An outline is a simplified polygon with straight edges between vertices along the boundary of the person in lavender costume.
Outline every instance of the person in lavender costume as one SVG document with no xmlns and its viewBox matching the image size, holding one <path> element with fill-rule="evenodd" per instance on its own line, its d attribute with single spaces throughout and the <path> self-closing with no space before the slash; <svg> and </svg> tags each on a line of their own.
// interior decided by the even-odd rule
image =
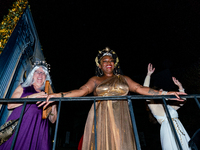
<svg viewBox="0 0 200 150">
<path fill-rule="evenodd" d="M 48 118 L 49 119 L 42 119 L 42 115 L 43 109 L 42 107 L 38 107 L 37 103 L 33 102 L 34 103 L 27 103 L 27 105 L 25 109 L 23 119 L 22 119 L 20 127 L 16 141 L 14 149 L 17 150 L 48 150 L 52 149 L 51 138 L 49 132 L 49 121 L 51 121 L 51 123 L 55 123 L 55 122 L 57 118 L 57 105 L 54 101 L 52 104 L 52 109 L 51 113 Z M 51 81 L 49 73 L 47 68 L 47 64 L 43 61 L 39 61 L 39 62 L 34 63 L 34 66 L 32 70 L 29 74 L 25 82 L 18 86 L 14 92 L 12 96 L 12 98 L 46 98 L 47 94 L 44 92 L 45 82 L 47 80 Z M 24 103 L 15 103 L 11 102 L 13 103 L 8 103 L 8 109 L 13 109 L 13 111 L 7 120 L 7 121 L 12 120 L 19 118 L 22 110 L 23 104 Z M 14 133 L 9 139 L 9 140 L 4 143 L 0 146 L 0 150 L 10 150 L 12 143 L 14 135 Z"/>
</svg>

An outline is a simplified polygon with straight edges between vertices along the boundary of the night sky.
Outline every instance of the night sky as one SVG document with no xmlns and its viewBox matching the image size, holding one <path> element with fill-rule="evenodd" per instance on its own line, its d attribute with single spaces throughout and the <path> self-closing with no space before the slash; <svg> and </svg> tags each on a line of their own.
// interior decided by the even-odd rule
<svg viewBox="0 0 200 150">
<path fill-rule="evenodd" d="M 52 0 L 40 1 L 35 0 L 29 2 L 44 54 L 47 62 L 52 65 L 51 74 L 56 91 L 67 91 L 73 89 L 78 88 L 94 75 L 95 71 L 95 64 L 94 60 L 97 54 L 98 50 L 101 50 L 107 46 L 116 51 L 119 57 L 122 71 L 133 79 L 142 84 L 144 78 L 146 74 L 148 62 L 151 62 L 156 68 L 155 74 L 168 68 L 173 74 L 173 70 L 184 68 L 197 61 L 199 57 L 199 39 L 200 14 L 197 10 L 197 6 L 194 2 L 185 0 L 173 1 L 156 0 L 152 2 L 148 1 L 129 2 L 119 1 L 114 3 L 101 1 L 88 2 L 78 1 L 58 1 Z"/>
<path fill-rule="evenodd" d="M 83 84 L 91 77 L 95 74 L 95 64 L 94 60 L 97 54 L 98 50 L 101 50 L 107 46 L 114 50 L 118 55 L 123 73 L 129 76 L 136 81 L 142 83 L 147 71 L 147 65 L 151 62 L 156 68 L 155 74 L 168 68 L 172 74 L 175 70 L 188 67 L 192 64 L 197 62 L 199 57 L 199 39 L 199 28 L 200 20 L 199 3 L 191 0 L 167 1 L 163 0 L 128 2 L 121 1 L 115 2 L 108 2 L 100 1 L 86 2 L 75 0 L 62 1 L 50 0 L 29 0 L 29 4 L 42 47 L 47 63 L 51 64 L 51 75 L 56 92 L 65 91 L 78 88 Z M 6 14 L 10 4 L 15 0 L 1 0 L 0 5 L 2 9 L 0 19 Z"/>
<path fill-rule="evenodd" d="M 154 1 L 144 0 L 127 2 L 121 0 L 112 2 L 106 1 L 100 1 L 86 2 L 79 0 L 29 0 L 29 4 L 46 61 L 51 65 L 51 76 L 56 92 L 67 91 L 78 88 L 84 84 L 91 77 L 95 75 L 95 64 L 94 60 L 99 50 L 103 49 L 107 46 L 114 50 L 117 54 L 119 58 L 121 68 L 124 74 L 130 77 L 137 82 L 142 84 L 147 72 L 147 67 L 148 63 L 152 63 L 156 68 L 152 82 L 157 83 L 168 90 L 174 86 L 167 87 L 172 84 L 171 76 L 177 77 L 183 84 L 187 91 L 193 93 L 192 89 L 197 89 L 194 85 L 187 86 L 188 81 L 182 75 L 191 73 L 191 77 L 199 77 L 198 72 L 192 71 L 192 67 L 198 63 L 200 54 L 200 3 L 196 0 L 152 0 Z M 0 21 L 6 13 L 14 0 L 0 0 Z M 84 107 L 87 110 L 84 115 L 80 120 L 82 127 L 78 137 L 81 137 L 84 125 L 90 105 Z M 192 127 L 188 124 L 186 128 L 190 134 L 193 134 L 193 130 L 189 131 Z M 68 112 L 73 105 L 66 105 L 64 109 Z M 187 106 L 183 111 L 187 112 L 191 112 L 191 107 Z M 70 115 L 67 120 L 72 119 L 75 123 L 79 122 Z M 80 102 L 75 108 L 79 113 L 82 108 L 78 106 Z M 190 82 L 194 83 L 200 82 L 192 78 Z M 184 125 L 189 120 L 182 120 Z M 69 122 L 62 126 L 69 126 Z M 71 128 L 76 129 L 72 124 Z M 77 116 L 79 114 L 72 114 Z"/>
</svg>

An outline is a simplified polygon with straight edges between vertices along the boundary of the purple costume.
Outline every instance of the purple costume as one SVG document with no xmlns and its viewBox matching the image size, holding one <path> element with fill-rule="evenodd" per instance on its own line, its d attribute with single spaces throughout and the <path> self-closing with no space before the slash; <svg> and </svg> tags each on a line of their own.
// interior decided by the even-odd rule
<svg viewBox="0 0 200 150">
<path fill-rule="evenodd" d="M 14 150 L 48 150 L 52 149 L 51 146 L 51 138 L 49 132 L 49 130 L 48 119 L 42 119 L 42 113 L 43 109 L 42 108 L 38 108 L 36 104 L 34 103 L 30 104 L 30 103 L 26 105 L 26 110 L 25 108 L 24 114 L 20 127 L 16 141 L 15 145 Z M 7 120 L 13 120 L 19 118 L 23 107 L 23 105 L 16 108 L 15 108 Z M 34 93 L 37 93 L 33 87 L 34 86 L 31 86 L 23 88 L 23 92 L 21 96 L 22 97 L 24 97 L 30 95 Z M 4 143 L 0 146 L 0 150 L 10 150 L 11 146 L 14 135 L 14 133 L 9 140 Z"/>
</svg>

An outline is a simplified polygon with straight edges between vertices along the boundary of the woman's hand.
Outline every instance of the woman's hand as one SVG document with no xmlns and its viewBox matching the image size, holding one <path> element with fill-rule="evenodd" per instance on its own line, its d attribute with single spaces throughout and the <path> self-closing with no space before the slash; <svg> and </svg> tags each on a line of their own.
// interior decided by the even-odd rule
<svg viewBox="0 0 200 150">
<path fill-rule="evenodd" d="M 27 96 L 23 98 L 46 98 L 48 95 L 44 92 L 38 92 L 40 93 L 35 93 Z"/>
<path fill-rule="evenodd" d="M 178 98 L 171 98 L 168 100 L 175 100 L 180 101 L 184 101 L 184 99 L 182 99 L 178 96 L 181 95 L 187 95 L 187 94 L 183 92 L 179 92 L 169 91 L 169 93 L 168 91 L 166 95 L 174 95 Z"/>
<path fill-rule="evenodd" d="M 44 108 L 45 109 L 49 104 L 53 104 L 52 105 L 51 113 L 48 118 L 51 122 L 51 123 L 55 123 L 55 122 L 57 118 L 57 102 L 53 101 L 49 101 L 49 98 L 47 97 L 54 97 L 59 95 L 57 94 L 56 96 L 56 93 L 53 93 L 48 95 L 46 94 L 45 93 L 46 97 L 44 98 L 48 98 L 48 102 L 47 100 L 45 101 L 39 101 L 35 104 L 39 104 L 38 107 L 40 107 L 44 105 L 43 109 Z"/>
<path fill-rule="evenodd" d="M 52 93 L 52 94 L 50 94 L 47 97 L 46 101 L 44 101 L 41 103 L 40 101 L 35 104 L 39 104 L 38 107 L 40 107 L 44 105 L 44 110 L 50 103 L 54 103 L 54 101 L 49 101 L 49 99 L 54 97 L 61 97 L 61 94 L 60 93 Z M 40 103 L 40 104 L 39 103 Z"/>
<path fill-rule="evenodd" d="M 48 94 L 45 93 L 47 92 L 39 92 L 41 93 L 36 93 L 29 96 L 27 97 L 30 98 L 47 98 Z M 46 101 L 39 101 L 35 103 L 37 104 L 42 103 L 40 104 L 42 106 L 41 104 L 44 103 Z M 41 106 L 37 106 L 39 107 Z"/>
<path fill-rule="evenodd" d="M 148 71 L 147 75 L 151 76 L 151 75 L 155 70 L 156 69 L 152 67 L 154 66 L 150 63 L 148 65 Z"/>
<path fill-rule="evenodd" d="M 27 98 L 46 98 L 48 95 L 44 92 L 38 92 L 40 93 L 35 93 L 31 95 L 27 96 Z M 40 102 L 42 101 L 38 101 L 38 102 L 35 103 L 37 104 L 42 103 Z"/>
<path fill-rule="evenodd" d="M 177 85 L 179 88 L 179 90 L 183 90 L 182 84 L 174 77 L 172 77 L 172 79 L 175 85 Z"/>
</svg>

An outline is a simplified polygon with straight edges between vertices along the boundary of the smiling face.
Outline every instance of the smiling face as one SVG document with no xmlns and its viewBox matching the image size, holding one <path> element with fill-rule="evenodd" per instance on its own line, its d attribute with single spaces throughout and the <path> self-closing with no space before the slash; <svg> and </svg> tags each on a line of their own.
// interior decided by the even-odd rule
<svg viewBox="0 0 200 150">
<path fill-rule="evenodd" d="M 105 56 L 101 59 L 99 67 L 104 73 L 104 74 L 109 73 L 113 73 L 114 67 L 114 59 L 110 56 Z"/>
<path fill-rule="evenodd" d="M 36 84 L 38 86 L 42 86 L 46 79 L 46 75 L 41 66 L 40 68 L 39 68 L 35 71 L 33 76 L 34 84 Z"/>
</svg>

